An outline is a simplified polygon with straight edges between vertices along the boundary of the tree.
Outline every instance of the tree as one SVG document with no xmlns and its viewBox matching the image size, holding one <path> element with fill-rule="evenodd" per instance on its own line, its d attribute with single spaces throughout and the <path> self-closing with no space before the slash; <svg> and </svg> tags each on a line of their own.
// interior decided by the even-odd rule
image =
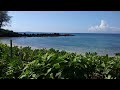
<svg viewBox="0 0 120 90">
<path fill-rule="evenodd" d="M 8 22 L 9 24 L 11 17 L 11 16 L 8 15 L 8 11 L 0 11 L 0 30 L 2 26 L 6 26 Z"/>
</svg>

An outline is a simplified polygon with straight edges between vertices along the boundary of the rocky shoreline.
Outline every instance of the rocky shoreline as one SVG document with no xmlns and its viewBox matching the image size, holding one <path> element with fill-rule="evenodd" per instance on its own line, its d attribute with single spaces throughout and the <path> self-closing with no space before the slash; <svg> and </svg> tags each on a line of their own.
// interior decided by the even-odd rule
<svg viewBox="0 0 120 90">
<path fill-rule="evenodd" d="M 36 34 L 32 33 L 34 34 L 25 34 L 27 33 L 22 34 L 8 30 L 2 29 L 0 29 L 0 37 L 52 37 L 65 36 L 75 36 L 71 34 L 67 34 L 53 33 L 48 33 Z"/>
</svg>

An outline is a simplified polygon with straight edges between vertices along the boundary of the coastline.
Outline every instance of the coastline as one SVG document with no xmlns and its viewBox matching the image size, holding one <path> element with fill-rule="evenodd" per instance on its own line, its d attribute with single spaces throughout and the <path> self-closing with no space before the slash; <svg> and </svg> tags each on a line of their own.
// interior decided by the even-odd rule
<svg viewBox="0 0 120 90">
<path fill-rule="evenodd" d="M 35 47 L 26 45 L 20 45 L 16 43 L 13 43 L 12 46 L 18 46 L 18 48 L 23 47 L 31 47 L 32 50 L 39 49 L 44 49 L 42 47 L 40 48 Z M 53 49 L 57 50 L 62 51 L 62 50 L 67 52 L 70 53 L 76 53 L 77 55 L 82 54 L 80 55 L 85 55 L 86 52 L 80 52 L 72 51 L 68 50 L 60 49 L 53 48 Z M 97 53 L 97 55 L 101 56 L 105 56 L 106 54 L 99 54 L 99 52 L 95 52 Z M 10 43 L 6 43 L 2 42 L 2 44 L 6 44 L 6 45 L 10 46 Z M 110 57 L 114 57 L 116 55 L 110 55 L 108 54 Z M 52 48 L 50 48 L 44 48 L 48 50 Z M 92 53 L 91 51 L 90 53 Z"/>
<path fill-rule="evenodd" d="M 57 33 L 31 33 L 33 34 L 22 33 L 24 34 L 20 33 L 22 34 L 12 31 L 13 30 L 0 29 L 0 37 L 53 37 L 66 36 L 75 36 L 73 35 L 68 33 L 64 34 L 66 33 L 63 34 Z"/>
<path fill-rule="evenodd" d="M 53 49 L 61 51 L 63 50 L 69 53 L 73 53 L 80 54 L 84 55 L 86 53 L 82 52 L 77 52 L 68 50 L 60 49 L 53 48 Z M 12 43 L 12 46 L 18 46 L 18 48 L 23 47 L 29 47 L 27 46 L 29 45 L 20 45 L 16 43 Z M 33 47 L 33 46 L 28 46 L 30 47 L 31 47 L 31 49 L 34 49 L 32 50 L 37 49 L 42 49 L 44 48 Z M 10 46 L 10 43 L 0 42 L 0 43 L 5 44 L 9 46 Z M 51 48 L 47 48 L 45 49 L 49 49 Z"/>
<path fill-rule="evenodd" d="M 9 44 L 4 45 L 2 42 L 0 45 L 1 57 L 2 59 L 1 60 L 2 66 L 8 66 L 6 67 L 2 68 L 8 70 L 1 73 L 4 75 L 4 72 L 6 75 L 7 76 L 2 76 L 1 78 L 11 78 L 24 79 L 26 78 L 31 79 L 35 78 L 36 79 L 40 77 L 44 79 L 50 78 L 54 79 L 58 78 L 59 79 L 64 79 L 69 78 L 67 79 L 72 79 L 71 76 L 74 76 L 74 71 L 70 69 L 78 69 L 76 71 L 76 73 L 79 73 L 74 78 L 78 79 L 81 78 L 87 79 L 90 78 L 106 79 L 107 77 L 100 77 L 100 75 L 103 76 L 102 75 L 106 76 L 106 72 L 105 74 L 103 73 L 107 71 L 103 69 L 106 68 L 112 72 L 110 75 L 114 77 L 114 75 L 112 74 L 116 68 L 119 69 L 118 63 L 120 58 L 120 53 L 116 54 L 116 56 L 114 57 L 110 57 L 109 55 L 101 56 L 97 55 L 97 53 L 85 53 L 85 55 L 80 54 L 78 55 L 75 53 L 71 53 L 67 52 L 57 51 L 55 49 L 51 49 L 47 50 L 45 49 L 39 50 L 41 49 L 35 50 L 30 49 L 32 48 L 23 48 L 19 49 L 19 47 L 13 49 L 14 50 L 13 54 L 11 51 L 9 56 L 8 51 L 9 49 L 12 51 Z M 55 74 L 60 75 L 62 74 L 62 76 L 56 77 L 58 76 L 52 77 L 51 78 L 51 73 L 54 73 L 54 69 L 56 71 L 57 71 Z M 10 77 L 11 73 L 9 74 L 5 72 L 8 72 L 12 69 L 9 69 L 10 66 L 8 65 L 11 65 L 13 71 L 12 74 L 13 77 Z M 82 77 L 81 74 L 82 73 L 83 75 L 86 74 L 90 75 L 92 76 L 93 77 Z M 44 76 L 34 77 L 34 75 L 41 75 L 41 72 L 42 72 Z M 85 70 L 89 70 L 89 71 L 92 69 L 91 73 L 89 74 L 87 73 L 89 72 Z M 98 74 L 93 76 L 91 75 L 93 75 L 92 73 L 96 73 Z M 66 74 L 71 74 L 71 75 L 66 77 Z M 61 70 L 62 68 L 62 72 L 59 72 L 60 69 Z M 46 74 L 48 74 L 50 75 L 46 77 Z M 44 72 L 40 70 L 45 70 L 45 72 Z M 35 73 L 32 73 L 31 75 L 31 71 Z M 39 72 L 35 70 L 39 70 L 40 72 Z M 107 67 L 111 67 L 110 69 Z M 103 70 L 102 72 L 101 74 L 101 70 Z M 16 74 L 13 73 L 17 73 L 17 77 Z M 116 72 L 119 73 L 119 71 Z M 12 45 L 15 46 L 17 45 Z M 112 66 L 114 65 L 115 67 Z M 20 68 L 17 67 L 19 66 Z M 117 78 L 117 73 L 116 76 Z M 112 61 L 112 65 L 111 63 Z M 67 72 L 66 70 L 67 68 Z M 98 71 L 99 69 L 99 73 Z M 32 78 L 31 76 L 32 74 Z M 8 46 L 5 45 L 8 45 Z M 69 71 L 70 70 L 70 73 Z M 27 73 L 29 74 L 26 74 Z"/>
</svg>

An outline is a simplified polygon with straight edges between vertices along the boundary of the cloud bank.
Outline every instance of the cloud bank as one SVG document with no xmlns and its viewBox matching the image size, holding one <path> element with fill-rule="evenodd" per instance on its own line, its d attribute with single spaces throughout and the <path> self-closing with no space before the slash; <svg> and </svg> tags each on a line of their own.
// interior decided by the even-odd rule
<svg viewBox="0 0 120 90">
<path fill-rule="evenodd" d="M 120 28 L 116 27 L 113 27 L 109 26 L 107 22 L 103 20 L 101 20 L 100 25 L 92 26 L 87 30 L 90 31 L 94 31 L 92 32 L 103 31 L 109 30 L 114 31 L 120 31 Z"/>
</svg>

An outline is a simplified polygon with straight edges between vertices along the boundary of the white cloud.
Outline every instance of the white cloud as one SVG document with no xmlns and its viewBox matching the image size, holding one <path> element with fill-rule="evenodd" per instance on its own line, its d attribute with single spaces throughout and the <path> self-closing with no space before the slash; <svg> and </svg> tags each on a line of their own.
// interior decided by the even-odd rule
<svg viewBox="0 0 120 90">
<path fill-rule="evenodd" d="M 115 27 L 111 27 L 109 28 L 113 31 L 120 31 L 120 28 Z"/>
<path fill-rule="evenodd" d="M 100 29 L 104 29 L 108 28 L 108 24 L 103 20 L 101 20 L 101 24 L 99 26 Z"/>
<path fill-rule="evenodd" d="M 104 31 L 108 30 L 115 31 L 120 31 L 120 28 L 116 27 L 110 27 L 107 22 L 106 22 L 103 20 L 101 20 L 100 25 L 92 26 L 87 30 L 90 31 L 95 31 L 93 32 L 100 31 Z"/>
</svg>

